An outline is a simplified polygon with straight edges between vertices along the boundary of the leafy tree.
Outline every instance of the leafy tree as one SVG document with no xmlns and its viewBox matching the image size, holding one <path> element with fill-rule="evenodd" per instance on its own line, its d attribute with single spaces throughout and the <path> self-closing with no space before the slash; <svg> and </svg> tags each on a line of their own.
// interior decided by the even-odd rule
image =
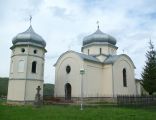
<svg viewBox="0 0 156 120">
<path fill-rule="evenodd" d="M 145 90 L 150 94 L 148 95 L 152 95 L 155 91 L 156 93 L 156 51 L 154 50 L 154 46 L 152 42 L 150 40 L 149 45 L 149 49 L 146 54 L 146 59 L 147 57 L 145 64 L 146 62 L 146 64 L 143 69 L 143 71 L 141 75 L 143 82 L 142 80 L 142 85 Z"/>
</svg>

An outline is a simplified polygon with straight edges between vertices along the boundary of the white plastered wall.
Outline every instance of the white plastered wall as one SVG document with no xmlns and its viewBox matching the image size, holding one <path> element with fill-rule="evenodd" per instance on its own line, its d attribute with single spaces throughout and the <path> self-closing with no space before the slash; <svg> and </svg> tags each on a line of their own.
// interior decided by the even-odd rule
<svg viewBox="0 0 156 120">
<path fill-rule="evenodd" d="M 72 88 L 72 97 L 80 97 L 81 95 L 81 80 L 82 76 L 80 74 L 80 69 L 83 67 L 85 69 L 85 73 L 83 76 L 83 91 L 84 97 L 111 97 L 112 95 L 112 65 L 108 65 L 102 66 L 104 65 L 95 62 L 91 62 L 82 60 L 79 56 L 71 52 L 69 52 L 65 54 L 60 57 L 55 67 L 55 96 L 58 97 L 65 97 L 65 86 L 63 86 L 67 83 L 70 83 Z M 71 69 L 71 71 L 68 75 L 66 72 L 66 66 L 69 65 L 70 65 Z"/>
<path fill-rule="evenodd" d="M 8 94 L 7 99 L 11 101 L 31 101 L 35 100 L 35 95 L 37 92 L 36 88 L 38 87 L 36 86 L 40 86 L 41 88 L 40 94 L 43 95 L 43 88 L 44 64 L 44 57 L 45 51 L 44 49 L 32 46 L 17 46 L 12 50 L 11 63 L 12 64 L 13 62 L 13 65 L 10 65 L 10 72 L 9 79 Z M 18 69 L 19 61 L 22 60 L 24 61 L 24 68 L 23 72 L 19 72 Z M 32 67 L 32 62 L 35 61 L 37 62 L 36 71 L 36 73 L 32 73 L 31 71 Z M 25 50 L 25 52 L 20 51 L 23 47 Z M 34 54 L 34 50 L 37 50 L 37 54 Z M 11 68 L 12 67 L 14 68 Z"/>
<path fill-rule="evenodd" d="M 72 91 L 71 94 L 72 97 L 80 97 L 81 95 L 81 91 L 80 87 L 81 83 L 80 78 L 81 80 L 80 72 L 80 68 L 84 67 L 83 66 L 83 62 L 80 57 L 72 52 L 68 52 L 61 56 L 61 57 L 58 61 L 58 62 L 55 67 L 55 88 L 54 92 L 56 97 L 65 97 L 65 85 L 66 83 L 70 83 Z M 66 67 L 68 64 L 71 68 L 71 70 L 69 74 L 66 73 Z"/>
<path fill-rule="evenodd" d="M 141 81 L 136 80 L 136 84 L 137 92 L 138 95 L 141 95 L 141 84 L 140 83 Z"/>
<path fill-rule="evenodd" d="M 13 52 L 12 56 L 11 61 L 13 61 L 13 74 L 11 71 L 11 66 L 10 69 L 10 78 L 16 78 L 21 79 L 22 77 L 22 79 L 27 77 L 29 79 L 34 79 L 32 78 L 36 79 L 43 80 L 44 73 L 43 75 L 44 69 L 44 50 L 42 49 L 36 48 L 38 47 L 24 46 L 20 46 L 22 47 L 18 47 L 13 50 Z M 18 64 L 20 60 L 24 60 L 24 72 L 18 72 Z M 37 70 L 35 74 L 34 74 L 31 72 L 32 64 L 33 61 L 37 61 L 37 66 L 36 70 Z M 25 52 L 23 53 L 21 53 L 21 49 L 24 48 L 25 48 Z M 37 50 L 37 54 L 35 55 L 33 52 L 33 50 Z M 29 56 L 27 55 L 29 52 Z M 29 51 L 28 49 L 29 47 Z M 42 65 L 43 63 L 43 67 Z"/>
<path fill-rule="evenodd" d="M 102 87 L 102 96 L 107 97 L 112 97 L 113 93 L 113 90 L 112 85 L 113 87 L 112 82 L 112 64 L 107 64 L 109 65 L 105 65 L 103 66 L 102 83 L 101 81 Z"/>
<path fill-rule="evenodd" d="M 103 94 L 102 91 L 102 87 L 103 87 L 101 83 L 102 83 L 102 77 L 103 77 L 102 75 L 103 71 L 102 66 L 103 65 L 95 63 L 86 61 L 85 60 L 84 64 L 85 71 L 84 78 L 83 84 L 84 82 L 83 89 L 84 97 L 98 97 L 102 95 Z"/>
<path fill-rule="evenodd" d="M 40 95 L 43 96 L 43 81 L 37 81 L 27 80 L 26 83 L 26 95 L 25 100 L 27 101 L 31 101 L 35 100 L 35 98 L 37 91 L 36 89 L 39 85 L 41 88 Z"/>
<path fill-rule="evenodd" d="M 9 80 L 8 89 L 8 93 L 7 100 L 18 101 L 24 101 L 24 97 L 25 93 L 24 95 L 25 91 L 25 80 Z"/>
<path fill-rule="evenodd" d="M 101 50 L 101 54 L 108 54 L 106 55 L 111 54 L 115 55 L 116 53 L 116 49 L 114 47 L 107 45 L 101 46 L 91 45 L 93 46 L 88 46 L 83 49 L 83 53 L 88 54 L 88 49 L 89 51 L 89 55 L 99 55 L 100 53 L 100 47 L 102 51 Z"/>
<path fill-rule="evenodd" d="M 112 64 L 101 64 L 94 62 L 83 60 L 76 54 L 73 52 L 68 52 L 66 53 L 60 57 L 56 65 L 55 76 L 55 96 L 58 97 L 65 97 L 65 86 L 64 86 L 66 83 L 70 83 L 72 88 L 72 93 L 71 97 L 80 97 L 81 95 L 81 80 L 80 69 L 83 67 L 85 69 L 85 73 L 83 76 L 83 91 L 84 97 L 112 97 L 118 95 L 116 94 L 131 95 L 135 95 L 136 93 L 136 86 L 134 76 L 134 66 L 131 60 L 124 56 L 119 57 L 112 67 Z M 122 71 L 124 67 L 125 68 L 127 72 L 127 87 L 123 87 L 123 75 Z M 70 74 L 66 74 L 66 68 L 67 64 L 71 66 L 71 70 Z"/>
</svg>

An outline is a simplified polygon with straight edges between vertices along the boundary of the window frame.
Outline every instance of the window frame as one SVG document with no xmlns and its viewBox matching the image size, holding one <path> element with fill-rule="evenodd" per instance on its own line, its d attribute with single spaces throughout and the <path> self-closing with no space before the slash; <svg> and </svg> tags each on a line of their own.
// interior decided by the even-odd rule
<svg viewBox="0 0 156 120">
<path fill-rule="evenodd" d="M 123 80 L 123 87 L 127 87 L 127 73 L 126 68 L 123 68 L 122 72 Z"/>
<path fill-rule="evenodd" d="M 68 75 L 71 71 L 71 69 L 70 65 L 67 65 L 66 68 L 66 72 Z"/>
<path fill-rule="evenodd" d="M 37 66 L 37 61 L 33 61 L 32 64 L 31 69 L 31 73 L 36 74 L 37 72 L 37 68 L 36 70 Z"/>
<path fill-rule="evenodd" d="M 100 50 L 100 56 L 102 53 L 102 48 L 98 49 Z"/>
</svg>

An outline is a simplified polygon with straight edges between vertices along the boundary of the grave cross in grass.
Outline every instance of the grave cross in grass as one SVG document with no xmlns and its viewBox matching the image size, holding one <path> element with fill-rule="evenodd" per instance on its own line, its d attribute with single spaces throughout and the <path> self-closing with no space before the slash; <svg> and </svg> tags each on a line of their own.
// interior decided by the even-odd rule
<svg viewBox="0 0 156 120">
<path fill-rule="evenodd" d="M 40 106 L 42 102 L 40 93 L 41 87 L 39 86 L 36 88 L 37 92 L 35 98 L 35 104 L 36 106 Z"/>
<path fill-rule="evenodd" d="M 39 85 L 36 89 L 37 91 L 37 95 L 41 95 L 40 94 L 41 87 Z"/>
</svg>

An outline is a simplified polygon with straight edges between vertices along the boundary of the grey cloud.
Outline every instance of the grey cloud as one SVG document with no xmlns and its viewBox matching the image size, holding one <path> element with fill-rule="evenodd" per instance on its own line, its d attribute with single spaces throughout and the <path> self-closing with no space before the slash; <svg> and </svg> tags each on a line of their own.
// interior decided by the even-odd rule
<svg viewBox="0 0 156 120">
<path fill-rule="evenodd" d="M 83 41 L 83 38 L 87 35 L 84 33 L 80 33 L 82 34 L 79 34 L 76 38 L 71 40 L 70 45 L 72 46 L 73 45 L 77 45 L 81 46 Z"/>
<path fill-rule="evenodd" d="M 73 19 L 71 13 L 71 11 L 67 11 L 67 9 L 65 8 L 60 7 L 56 6 L 54 7 L 49 7 L 49 10 L 52 12 L 53 16 L 60 18 L 64 20 L 69 20 Z"/>
<path fill-rule="evenodd" d="M 28 2 L 31 7 L 32 4 L 35 8 L 37 6 L 38 7 L 45 2 L 43 1 L 45 0 L 29 0 Z"/>
<path fill-rule="evenodd" d="M 63 17 L 66 16 L 66 10 L 67 9 L 58 7 L 54 6 L 56 7 L 49 7 L 49 8 L 53 13 L 55 16 Z"/>
<path fill-rule="evenodd" d="M 48 55 L 44 58 L 49 59 L 50 59 L 50 60 L 58 58 L 60 54 L 52 54 Z"/>
<path fill-rule="evenodd" d="M 20 15 L 24 17 L 22 18 L 27 18 L 24 16 L 29 16 L 30 15 L 34 16 L 36 14 L 40 11 L 40 8 L 43 2 L 42 0 L 31 0 L 27 1 L 27 4 L 22 7 L 18 8 L 20 9 L 18 10 Z"/>
</svg>

